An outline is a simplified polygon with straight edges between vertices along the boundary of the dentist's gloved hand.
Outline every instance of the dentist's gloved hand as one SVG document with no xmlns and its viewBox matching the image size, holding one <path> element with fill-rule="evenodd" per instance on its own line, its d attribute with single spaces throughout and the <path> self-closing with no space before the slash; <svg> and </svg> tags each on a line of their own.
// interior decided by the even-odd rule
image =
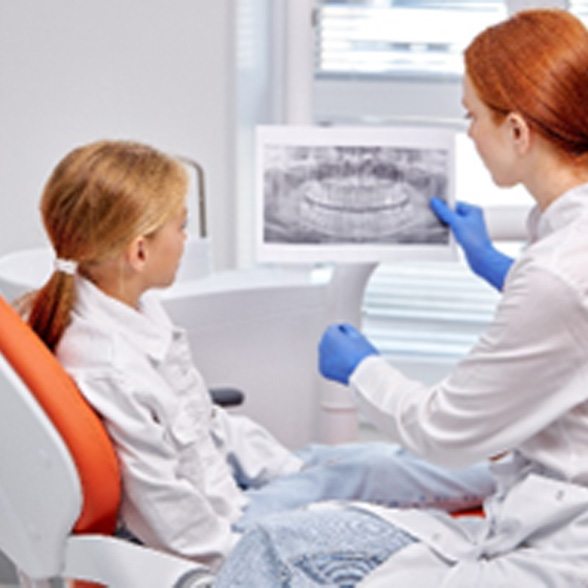
<svg viewBox="0 0 588 588">
<path fill-rule="evenodd" d="M 319 371 L 324 377 L 347 385 L 351 375 L 359 363 L 367 356 L 380 354 L 375 347 L 354 327 L 349 324 L 336 324 L 327 328 L 319 344 Z"/>
<path fill-rule="evenodd" d="M 455 211 L 451 210 L 443 200 L 433 197 L 430 201 L 430 206 L 439 219 L 449 226 L 456 239 L 463 249 L 468 263 L 473 272 L 487 281 L 498 290 L 502 290 L 506 275 L 514 260 L 508 256 L 498 251 L 493 245 L 488 234 L 482 209 L 480 207 L 462 202 L 456 204 Z"/>
</svg>

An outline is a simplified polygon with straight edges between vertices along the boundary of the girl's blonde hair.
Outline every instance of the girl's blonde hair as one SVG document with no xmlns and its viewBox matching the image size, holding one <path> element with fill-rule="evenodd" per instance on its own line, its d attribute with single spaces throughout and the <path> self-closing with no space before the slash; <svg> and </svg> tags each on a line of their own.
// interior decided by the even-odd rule
<svg viewBox="0 0 588 588">
<path fill-rule="evenodd" d="M 91 275 L 92 266 L 120 254 L 135 237 L 154 233 L 171 218 L 180 211 L 185 202 L 188 182 L 186 171 L 178 161 L 146 145 L 125 141 L 100 141 L 74 149 L 54 169 L 43 191 L 40 208 L 45 229 L 52 244 L 57 258 L 76 262 L 81 275 Z M 29 323 L 50 349 L 54 350 L 70 320 L 70 313 L 75 301 L 74 277 L 62 271 L 55 271 L 44 286 L 31 297 Z"/>
</svg>

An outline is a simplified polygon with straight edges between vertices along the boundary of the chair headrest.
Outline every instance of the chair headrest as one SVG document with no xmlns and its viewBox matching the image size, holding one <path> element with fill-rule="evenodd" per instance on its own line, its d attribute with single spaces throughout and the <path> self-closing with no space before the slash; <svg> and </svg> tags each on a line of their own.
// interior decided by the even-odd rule
<svg viewBox="0 0 588 588">
<path fill-rule="evenodd" d="M 100 419 L 83 397 L 72 380 L 41 340 L 6 301 L 0 295 L 0 351 L 36 399 L 59 433 L 70 452 L 77 469 L 83 491 L 83 509 L 73 531 L 80 533 L 101 533 L 110 534 L 114 531 L 121 497 L 120 469 L 115 451 Z"/>
</svg>

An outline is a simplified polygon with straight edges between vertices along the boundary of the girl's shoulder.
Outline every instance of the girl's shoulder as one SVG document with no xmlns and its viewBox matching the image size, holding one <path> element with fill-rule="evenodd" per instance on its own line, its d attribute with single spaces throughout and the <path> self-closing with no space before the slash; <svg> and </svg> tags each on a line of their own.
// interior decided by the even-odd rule
<svg viewBox="0 0 588 588">
<path fill-rule="evenodd" d="M 122 341 L 115 331 L 106 328 L 102 325 L 74 318 L 65 331 L 56 349 L 56 354 L 59 360 L 66 369 L 93 369 L 116 370 L 120 363 Z"/>
</svg>

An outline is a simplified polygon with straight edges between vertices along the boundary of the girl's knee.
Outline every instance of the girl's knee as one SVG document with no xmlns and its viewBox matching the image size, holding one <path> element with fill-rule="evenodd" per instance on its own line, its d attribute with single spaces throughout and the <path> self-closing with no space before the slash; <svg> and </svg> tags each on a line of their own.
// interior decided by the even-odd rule
<svg viewBox="0 0 588 588">
<path fill-rule="evenodd" d="M 373 443 L 361 443 L 355 444 L 355 447 L 350 447 L 348 451 L 341 456 L 341 463 L 367 472 L 379 472 L 399 469 L 404 460 L 396 445 L 377 442 Z"/>
</svg>

